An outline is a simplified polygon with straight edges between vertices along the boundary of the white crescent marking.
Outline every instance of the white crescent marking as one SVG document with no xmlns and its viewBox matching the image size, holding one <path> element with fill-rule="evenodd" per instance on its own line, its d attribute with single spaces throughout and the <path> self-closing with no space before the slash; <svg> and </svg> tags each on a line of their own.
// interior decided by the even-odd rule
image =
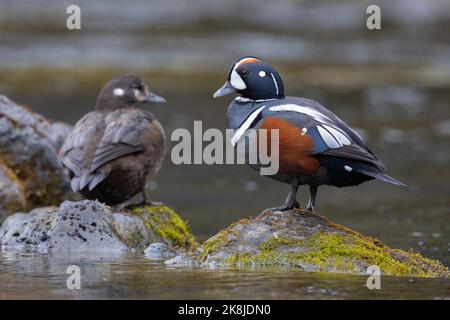
<svg viewBox="0 0 450 320">
<path fill-rule="evenodd" d="M 235 147 L 237 143 L 242 136 L 249 127 L 254 120 L 259 114 L 265 106 L 262 106 L 256 110 L 252 113 L 250 115 L 244 122 L 239 129 L 238 129 L 230 140 L 233 147 Z"/>
<path fill-rule="evenodd" d="M 239 90 L 242 90 L 246 89 L 246 85 L 245 83 L 240 76 L 236 71 L 237 70 L 233 70 L 231 74 L 230 81 L 231 85 L 235 88 Z"/>
</svg>

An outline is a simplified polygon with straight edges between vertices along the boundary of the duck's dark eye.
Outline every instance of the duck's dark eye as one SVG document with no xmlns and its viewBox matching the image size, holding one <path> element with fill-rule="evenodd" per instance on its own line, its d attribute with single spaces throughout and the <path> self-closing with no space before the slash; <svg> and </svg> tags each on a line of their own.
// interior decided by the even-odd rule
<svg viewBox="0 0 450 320">
<path fill-rule="evenodd" d="M 248 74 L 248 71 L 246 70 L 242 70 L 241 73 L 244 77 L 245 76 Z"/>
</svg>

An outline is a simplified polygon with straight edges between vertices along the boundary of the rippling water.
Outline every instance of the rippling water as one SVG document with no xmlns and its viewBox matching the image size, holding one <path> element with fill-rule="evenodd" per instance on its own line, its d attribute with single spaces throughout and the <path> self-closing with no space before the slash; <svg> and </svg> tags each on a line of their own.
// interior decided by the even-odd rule
<svg viewBox="0 0 450 320">
<path fill-rule="evenodd" d="M 180 126 L 191 129 L 194 120 L 203 120 L 203 128 L 224 128 L 226 108 L 230 99 L 212 100 L 211 95 L 224 81 L 228 67 L 239 56 L 250 54 L 260 56 L 275 65 L 283 76 L 287 94 L 315 99 L 331 109 L 359 131 L 386 165 L 390 174 L 413 187 L 412 193 L 378 182 L 370 182 L 358 187 L 342 189 L 323 187 L 318 192 L 318 212 L 334 221 L 378 238 L 389 246 L 414 250 L 450 266 L 450 4 L 447 0 L 419 1 L 379 1 L 382 11 L 382 31 L 368 31 L 365 27 L 365 1 L 279 1 L 262 5 L 257 1 L 134 1 L 132 5 L 117 1 L 79 1 L 82 11 L 82 31 L 68 32 L 65 28 L 65 8 L 71 1 L 0 1 L 0 92 L 51 118 L 73 123 L 92 108 L 100 86 L 114 75 L 133 71 L 147 79 L 152 89 L 168 99 L 166 106 L 148 106 L 164 125 L 167 135 Z M 369 291 L 364 287 L 365 277 L 337 275 L 307 274 L 292 270 L 242 270 L 210 271 L 195 269 L 171 269 L 133 254 L 118 257 L 48 256 L 4 252 L 0 253 L 0 298 L 116 297 L 157 298 L 376 298 L 431 298 L 450 297 L 448 280 L 393 278 L 387 277 L 380 292 Z M 170 163 L 170 152 L 156 180 L 150 186 L 153 199 L 172 205 L 188 221 L 199 240 L 204 240 L 237 219 L 257 215 L 262 209 L 281 204 L 289 187 L 259 176 L 245 166 L 176 166 Z M 65 267 L 71 263 L 80 264 L 86 275 L 84 289 L 77 293 L 65 289 Z M 306 202 L 306 190 L 302 190 L 301 201 Z"/>
<path fill-rule="evenodd" d="M 169 268 L 160 262 L 148 260 L 138 254 L 128 254 L 120 256 L 72 254 L 68 256 L 52 256 L 32 254 L 22 254 L 3 252 L 0 258 L 0 281 L 1 285 L 0 298 L 55 299 L 71 298 L 84 299 L 124 298 L 129 299 L 286 299 L 368 299 L 372 298 L 403 299 L 441 299 L 450 297 L 450 280 L 382 277 L 380 290 L 369 290 L 366 286 L 367 277 L 336 274 L 306 273 L 291 269 L 223 270 L 212 270 L 181 268 Z M 66 286 L 67 276 L 65 272 L 69 264 L 78 264 L 81 268 L 81 290 L 68 290 Z"/>
</svg>

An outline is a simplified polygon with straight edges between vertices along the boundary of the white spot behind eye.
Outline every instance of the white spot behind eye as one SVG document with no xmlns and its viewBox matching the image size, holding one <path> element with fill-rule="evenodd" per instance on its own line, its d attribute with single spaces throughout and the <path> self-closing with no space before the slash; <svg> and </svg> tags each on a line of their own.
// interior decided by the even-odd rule
<svg viewBox="0 0 450 320">
<path fill-rule="evenodd" d="M 115 88 L 113 92 L 114 95 L 117 96 L 123 96 L 125 92 L 122 88 Z"/>
<path fill-rule="evenodd" d="M 265 76 L 266 76 L 266 75 L 265 71 L 261 71 L 260 70 L 259 75 L 261 78 Z"/>
<path fill-rule="evenodd" d="M 345 165 L 344 168 L 347 172 L 350 172 L 354 169 L 352 167 Z"/>
</svg>

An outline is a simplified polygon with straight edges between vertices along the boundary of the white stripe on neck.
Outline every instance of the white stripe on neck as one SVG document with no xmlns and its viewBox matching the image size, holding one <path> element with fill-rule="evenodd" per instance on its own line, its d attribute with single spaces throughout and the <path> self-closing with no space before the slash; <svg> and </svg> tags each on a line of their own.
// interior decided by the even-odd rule
<svg viewBox="0 0 450 320">
<path fill-rule="evenodd" d="M 265 99 L 257 99 L 255 100 L 248 98 L 240 96 L 239 96 L 235 98 L 235 101 L 240 102 L 256 102 L 256 103 L 260 102 L 264 102 L 277 100 L 279 100 L 275 98 Z"/>
</svg>

